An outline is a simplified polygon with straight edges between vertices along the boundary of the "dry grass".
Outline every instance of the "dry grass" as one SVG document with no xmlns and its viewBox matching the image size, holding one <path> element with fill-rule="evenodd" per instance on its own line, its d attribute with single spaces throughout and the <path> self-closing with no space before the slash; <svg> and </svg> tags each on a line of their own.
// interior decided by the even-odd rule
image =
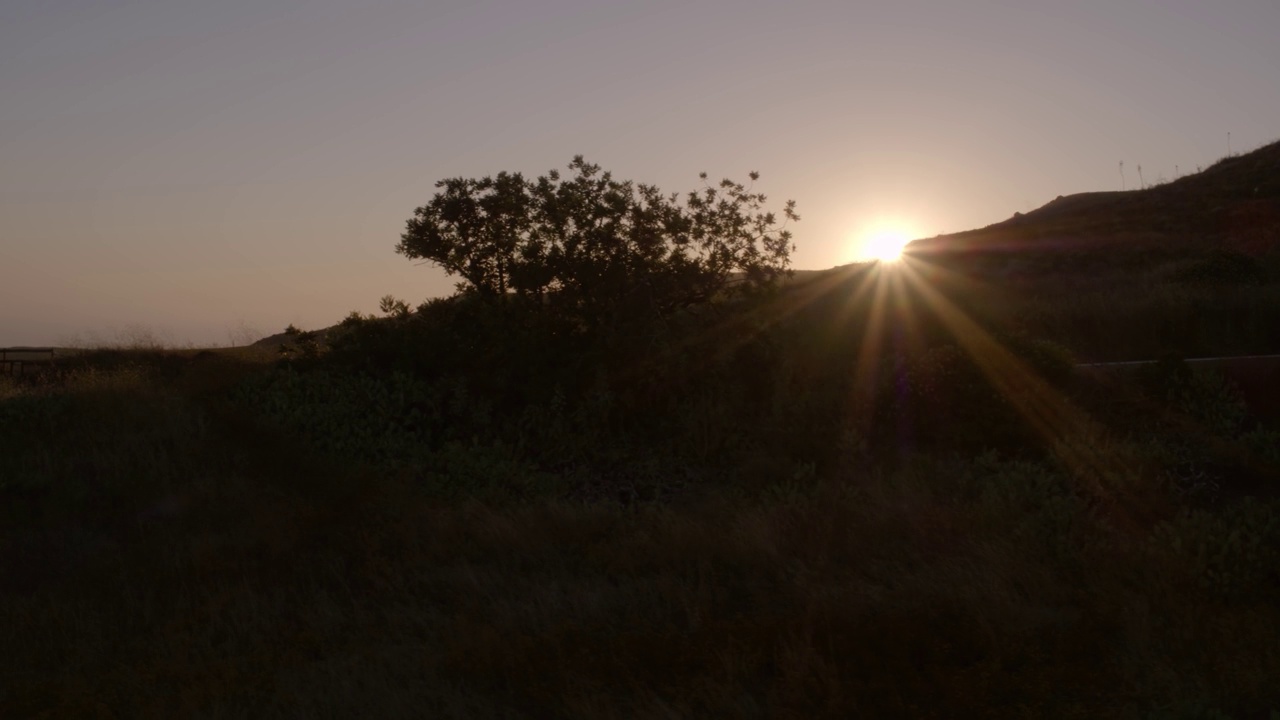
<svg viewBox="0 0 1280 720">
<path fill-rule="evenodd" d="M 623 508 L 549 502 L 504 509 L 473 503 L 434 505 L 394 478 L 349 478 L 348 490 L 330 498 L 261 483 L 248 475 L 192 478 L 181 508 L 96 529 L 52 528 L 28 548 L 43 551 L 44 575 L 16 585 L 11 573 L 0 596 L 0 645 L 14 649 L 0 665 L 0 714 L 6 717 L 766 717 L 1134 717 L 1159 702 L 1211 702 L 1259 712 L 1278 700 L 1280 614 L 1273 603 L 1218 603 L 1132 550 L 1083 548 L 1069 560 L 1055 560 L 1008 532 L 1013 518 L 956 497 L 947 477 L 844 478 L 784 500 L 733 500 L 716 493 L 678 505 Z"/>
<path fill-rule="evenodd" d="M 766 428 L 790 439 L 723 485 L 707 484 L 632 506 L 548 498 L 445 501 L 421 485 L 432 475 L 376 473 L 319 456 L 304 441 L 259 425 L 227 391 L 275 357 L 252 350 L 166 351 L 153 332 L 127 332 L 114 349 L 87 350 L 42 376 L 0 380 L 0 648 L 0 718 L 172 717 L 957 718 L 1275 718 L 1280 702 L 1280 550 L 1261 543 L 1279 537 L 1280 502 L 1181 515 L 1130 436 L 1055 432 L 1043 441 L 1060 457 L 1092 463 L 1016 463 L 910 454 L 896 466 L 841 459 L 819 469 L 807 444 L 835 422 L 797 399 Z M 1080 352 L 1146 352 L 1184 337 L 1221 350 L 1274 345 L 1275 284 L 1199 291 L 1129 272 L 1180 249 L 1168 243 L 1230 236 L 1271 242 L 1276 146 L 1161 188 L 1107 198 L 1066 218 L 1047 212 L 947 240 L 989 249 L 951 267 L 918 263 L 925 280 L 981 309 L 984 323 L 1029 323 Z M 863 359 L 876 304 L 869 266 L 801 278 L 762 314 L 727 324 L 710 345 L 731 352 L 750 323 L 791 323 L 782 343 L 801 387 L 826 392 Z M 695 456 L 708 456 L 734 436 L 733 406 L 712 399 L 681 436 Z M 888 319 L 915 343 L 950 329 L 898 309 Z M 1256 216 L 1204 213 L 1223 198 L 1244 203 Z M 521 477 L 444 479 L 519 484 Z M 1028 290 L 1020 307 L 997 290 Z M 475 464 L 490 475 L 519 464 Z M 1062 275 L 1060 297 L 1042 282 Z"/>
<path fill-rule="evenodd" d="M 1240 718 L 1262 717 L 1280 705 L 1280 587 L 1223 597 L 1200 585 L 1186 555 L 1149 542 L 1157 519 L 1108 517 L 1125 506 L 1088 509 L 1051 487 L 1050 468 L 1026 464 L 921 459 L 889 472 L 858 465 L 745 493 L 731 483 L 631 507 L 550 499 L 516 502 L 439 501 L 410 477 L 345 467 L 289 437 L 268 432 L 226 400 L 226 389 L 268 364 L 269 354 L 137 351 L 83 355 L 47 377 L 0 383 L 0 415 L 42 398 L 68 400 L 62 415 L 30 414 L 48 433 L 0 448 L 0 648 L 0 717 L 548 717 L 591 718 L 1042 717 L 1115 718 L 1197 717 L 1196 708 L 1221 708 Z M 1136 477 L 1124 477 L 1134 498 L 1158 492 Z M 1115 459 L 1128 450 L 1117 444 L 1099 452 Z"/>
</svg>

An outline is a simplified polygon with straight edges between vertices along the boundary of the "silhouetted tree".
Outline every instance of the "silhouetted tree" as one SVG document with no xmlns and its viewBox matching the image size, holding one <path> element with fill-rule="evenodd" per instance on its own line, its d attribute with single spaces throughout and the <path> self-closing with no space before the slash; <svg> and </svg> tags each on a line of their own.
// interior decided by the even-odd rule
<svg viewBox="0 0 1280 720">
<path fill-rule="evenodd" d="M 531 182 L 516 172 L 478 179 L 445 179 L 429 203 L 416 209 L 396 250 L 409 258 L 426 259 L 463 278 L 458 290 L 495 298 L 515 295 L 538 303 L 590 327 L 624 318 L 665 316 L 681 308 L 720 296 L 771 287 L 788 269 L 793 244 L 786 223 L 799 220 L 794 201 L 787 201 L 780 220 L 763 208 L 767 197 L 729 179 L 711 187 L 702 173 L 703 189 L 688 193 L 681 203 L 679 194 L 665 195 L 654 186 L 614 180 L 610 173 L 576 155 L 564 180 L 555 169 Z"/>
</svg>

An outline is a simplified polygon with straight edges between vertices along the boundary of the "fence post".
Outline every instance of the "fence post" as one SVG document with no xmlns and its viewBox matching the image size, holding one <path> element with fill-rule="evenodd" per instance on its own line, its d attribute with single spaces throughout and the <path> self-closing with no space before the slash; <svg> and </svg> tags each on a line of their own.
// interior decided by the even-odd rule
<svg viewBox="0 0 1280 720">
<path fill-rule="evenodd" d="M 9 348 L 0 348 L 0 372 L 12 375 L 22 375 L 27 364 L 53 361 L 57 354 L 57 348 L 43 348 L 11 347 Z M 38 355 L 48 356 L 42 358 Z"/>
</svg>

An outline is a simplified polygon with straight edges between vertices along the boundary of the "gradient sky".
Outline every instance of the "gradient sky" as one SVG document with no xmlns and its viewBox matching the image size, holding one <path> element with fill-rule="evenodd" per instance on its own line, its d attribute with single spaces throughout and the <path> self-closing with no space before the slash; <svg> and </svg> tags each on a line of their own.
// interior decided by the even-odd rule
<svg viewBox="0 0 1280 720">
<path fill-rule="evenodd" d="M 775 201 L 798 200 L 796 268 L 817 269 L 853 261 L 872 228 L 895 225 L 920 237 L 983 226 L 1073 192 L 1120 189 L 1122 159 L 1132 189 L 1139 164 L 1148 183 L 1206 166 L 1228 152 L 1249 150 L 1280 137 L 1280 3 L 1275 0 L 1055 0 L 897 0 L 893 2 L 595 1 L 446 2 L 5 0 L 0 15 L 0 346 L 111 340 L 143 329 L 176 344 L 220 344 L 284 329 L 327 327 L 353 310 L 372 313 L 387 292 L 415 302 L 450 292 L 454 280 L 393 253 L 404 224 L 440 178 L 562 168 L 577 153 L 623 177 L 683 192 L 698 186 L 697 173 L 740 179 L 760 170 L 758 188 Z"/>
</svg>

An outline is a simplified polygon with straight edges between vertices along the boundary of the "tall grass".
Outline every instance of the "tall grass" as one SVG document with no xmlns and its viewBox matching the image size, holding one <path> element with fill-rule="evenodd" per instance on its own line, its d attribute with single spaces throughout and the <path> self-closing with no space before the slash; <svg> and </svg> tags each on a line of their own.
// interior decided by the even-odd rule
<svg viewBox="0 0 1280 720">
<path fill-rule="evenodd" d="M 1019 307 L 1021 322 L 1042 336 L 1053 337 L 1074 350 L 1085 361 L 1147 360 L 1172 354 L 1184 357 L 1223 356 L 1273 353 L 1280 349 L 1280 284 L 1223 289 L 1154 284 L 1085 293 L 1052 293 L 1025 302 Z"/>
<path fill-rule="evenodd" d="M 1181 504 L 1157 474 L 1141 469 L 1157 454 L 1134 438 L 1112 435 L 1105 456 L 1135 458 L 1101 505 L 1072 472 L 1036 458 L 916 454 L 908 462 L 878 463 L 875 448 L 839 442 L 845 461 L 808 464 L 791 440 L 755 455 L 778 463 L 749 483 L 705 478 L 671 493 L 625 496 L 569 492 L 572 482 L 526 493 L 541 472 L 573 477 L 583 469 L 539 467 L 532 445 L 514 446 L 514 466 L 480 461 L 493 447 L 430 458 L 436 476 L 369 460 L 267 418 L 249 393 L 279 370 L 266 358 L 139 352 L 86 355 L 44 376 L 7 381 L 0 389 L 4 514 L 0 546 L 0 646 L 16 649 L 0 659 L 0 713 L 7 717 L 288 717 L 320 715 L 475 717 L 1170 717 L 1218 709 L 1230 717 L 1261 717 L 1280 704 L 1280 673 L 1276 501 L 1263 499 L 1213 509 Z M 727 427 L 724 413 L 701 407 L 704 438 L 672 450 L 693 459 Z M 551 408 L 534 423 L 541 444 L 578 428 Z M 1135 516 L 1134 503 L 1161 497 L 1167 509 Z M 817 411 L 797 395 L 793 417 Z M 439 493 L 444 478 L 463 492 Z"/>
</svg>

